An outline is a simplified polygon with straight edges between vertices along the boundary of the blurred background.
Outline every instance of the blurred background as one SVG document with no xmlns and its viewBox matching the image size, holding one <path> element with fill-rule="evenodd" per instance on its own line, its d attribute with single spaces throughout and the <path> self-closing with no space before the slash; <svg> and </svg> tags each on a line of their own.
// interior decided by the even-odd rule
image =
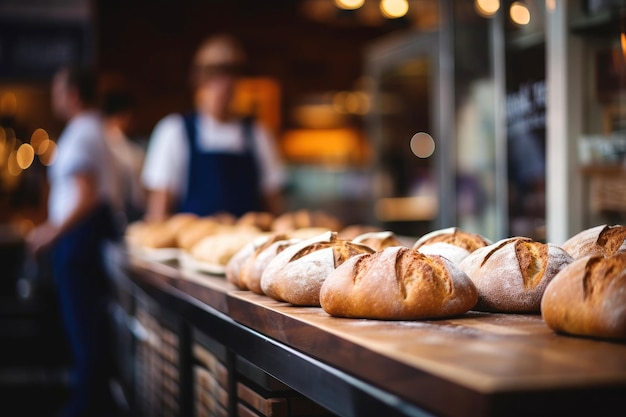
<svg viewBox="0 0 626 417">
<path fill-rule="evenodd" d="M 46 177 L 63 124 L 51 115 L 50 79 L 59 66 L 71 61 L 95 66 L 102 90 L 123 89 L 133 97 L 133 119 L 126 133 L 133 142 L 145 148 L 155 124 L 166 114 L 191 109 L 192 99 L 188 79 L 192 55 L 201 40 L 214 33 L 230 32 L 241 40 L 250 58 L 248 72 L 237 88 L 237 109 L 258 119 L 274 134 L 288 168 L 287 209 L 322 209 L 349 223 L 365 223 L 380 226 L 406 236 L 418 236 L 437 228 L 455 226 L 495 239 L 519 234 L 546 241 L 547 205 L 560 199 L 570 232 L 605 222 L 622 222 L 626 211 L 626 187 L 623 164 L 626 151 L 626 16 L 622 0 L 581 0 L 562 2 L 555 0 L 178 0 L 0 0 L 0 227 L 2 294 L 7 300 L 31 295 L 32 288 L 20 286 L 20 279 L 34 272 L 21 269 L 23 235 L 46 217 Z M 55 319 L 30 321 L 47 306 L 2 301 L 3 321 L 0 331 L 38 339 L 23 352 L 21 341 L 8 340 L 6 346 L 18 346 L 25 359 L 52 357 L 63 365 L 63 343 L 54 344 Z M 547 178 L 566 171 L 568 188 L 547 194 Z M 64 378 L 47 369 L 46 374 L 38 367 L 31 376 L 42 384 Z M 10 366 L 0 374 L 0 388 L 16 382 Z M 548 144 L 559 142 L 559 151 L 547 154 Z M 563 172 L 554 165 L 560 158 L 568 168 Z M 12 366 L 20 363 L 11 355 Z"/>
</svg>

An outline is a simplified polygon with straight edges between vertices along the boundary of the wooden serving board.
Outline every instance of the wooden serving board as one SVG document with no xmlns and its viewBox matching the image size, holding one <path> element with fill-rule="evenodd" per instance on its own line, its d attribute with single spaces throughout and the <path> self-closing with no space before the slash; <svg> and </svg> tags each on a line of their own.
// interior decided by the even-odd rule
<svg viewBox="0 0 626 417">
<path fill-rule="evenodd" d="M 549 329 L 539 315 L 492 314 L 473 312 L 452 319 L 421 321 L 384 321 L 335 318 L 316 307 L 297 307 L 245 291 L 229 293 L 229 313 L 232 318 L 247 326 L 421 406 L 438 414 L 457 416 L 475 415 L 479 416 L 500 415 L 503 408 L 517 401 L 530 412 L 551 407 L 557 412 L 565 401 L 575 400 L 602 401 L 607 398 L 626 398 L 626 344 L 559 335 Z"/>
</svg>

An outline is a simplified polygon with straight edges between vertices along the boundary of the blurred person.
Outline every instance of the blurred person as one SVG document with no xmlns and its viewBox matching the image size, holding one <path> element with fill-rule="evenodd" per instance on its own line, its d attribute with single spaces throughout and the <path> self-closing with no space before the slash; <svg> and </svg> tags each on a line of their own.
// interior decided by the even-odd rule
<svg viewBox="0 0 626 417">
<path fill-rule="evenodd" d="M 244 68 L 246 59 L 242 48 L 232 36 L 220 34 L 209 38 L 201 43 L 193 59 L 191 75 L 191 83 L 194 94 L 194 110 L 185 114 L 170 114 L 158 122 L 151 136 L 142 176 L 143 182 L 149 193 L 146 210 L 146 220 L 162 220 L 174 212 L 189 212 L 201 215 L 209 215 L 219 212 L 228 212 L 238 217 L 248 211 L 267 211 L 277 214 L 282 210 L 281 188 L 284 180 L 283 166 L 273 139 L 262 126 L 250 118 L 237 117 L 231 110 L 231 103 L 236 83 Z"/>
<path fill-rule="evenodd" d="M 118 201 L 116 206 L 121 207 L 123 217 L 122 222 L 127 223 L 137 220 L 143 216 L 145 201 L 144 192 L 140 177 L 144 158 L 144 149 L 128 138 L 127 133 L 133 120 L 134 101 L 129 93 L 120 89 L 108 91 L 103 95 L 102 104 L 102 110 L 104 121 L 105 137 L 113 158 L 116 176 L 115 184 Z"/>
<path fill-rule="evenodd" d="M 104 137 L 102 119 L 92 106 L 95 98 L 95 78 L 91 70 L 66 66 L 56 73 L 52 82 L 52 107 L 55 114 L 67 123 L 58 140 L 57 156 L 49 171 L 48 219 L 33 230 L 27 241 L 31 250 L 37 257 L 49 251 L 51 264 L 61 312 L 73 356 L 72 389 L 70 399 L 62 411 L 62 416 L 98 416 L 114 409 L 108 385 L 111 360 L 106 319 L 107 281 L 102 245 L 106 239 L 114 239 L 117 235 L 110 205 L 113 198 L 111 158 Z"/>
</svg>

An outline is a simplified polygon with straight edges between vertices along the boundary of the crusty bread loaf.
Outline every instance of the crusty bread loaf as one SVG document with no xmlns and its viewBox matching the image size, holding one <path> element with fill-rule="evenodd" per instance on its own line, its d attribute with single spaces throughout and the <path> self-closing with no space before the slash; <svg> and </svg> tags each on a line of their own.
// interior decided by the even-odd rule
<svg viewBox="0 0 626 417">
<path fill-rule="evenodd" d="M 542 317 L 548 326 L 556 331 L 576 335 L 615 339 L 626 339 L 626 252 L 621 252 L 609 257 L 599 256 L 589 256 L 577 259 L 558 273 L 546 288 L 541 304 Z"/>
<path fill-rule="evenodd" d="M 253 239 L 247 243 L 232 256 L 226 265 L 225 272 L 226 279 L 241 289 L 248 289 L 247 284 L 241 279 L 242 272 L 251 259 L 255 257 L 259 250 L 263 247 L 277 239 L 284 239 L 283 235 L 269 234 L 271 235 L 264 234 Z"/>
<path fill-rule="evenodd" d="M 561 248 L 555 245 L 537 242 L 525 237 L 514 237 L 501 240 L 488 246 L 477 249 L 464 259 L 458 266 L 472 279 L 478 290 L 479 298 L 475 310 L 494 312 L 525 313 L 540 313 L 541 298 L 546 287 L 550 281 L 559 271 L 572 262 L 571 256 Z"/>
<path fill-rule="evenodd" d="M 466 248 L 449 243 L 443 242 L 435 242 L 433 243 L 425 244 L 419 247 L 418 252 L 428 255 L 437 255 L 445 257 L 449 260 L 458 265 L 461 261 L 467 257 L 470 253 Z"/>
<path fill-rule="evenodd" d="M 436 256 L 428 256 L 406 247 L 394 246 L 372 254 L 361 255 L 351 258 L 331 273 L 323 283 L 320 293 L 320 304 L 327 313 L 333 316 L 387 320 L 409 320 L 453 316 L 462 314 L 471 309 L 477 301 L 477 291 L 471 280 L 455 265 L 444 257 Z"/>
<path fill-rule="evenodd" d="M 626 251 L 626 226 L 618 225 L 609 226 L 605 224 L 584 230 L 573 236 L 560 246 L 575 259 L 587 256 L 598 255 L 610 256 L 618 252 Z"/>
<path fill-rule="evenodd" d="M 220 265 L 225 267 L 232 257 L 243 247 L 251 241 L 260 236 L 263 232 L 250 233 L 252 232 L 242 232 L 238 233 L 225 233 L 208 236 L 199 241 L 196 245 L 191 248 L 190 254 L 195 260 L 214 265 Z"/>
<path fill-rule="evenodd" d="M 263 231 L 270 231 L 272 227 L 275 217 L 272 213 L 264 212 L 251 211 L 244 214 L 237 220 L 236 224 L 241 225 L 249 225 L 254 226 L 258 228 Z"/>
<path fill-rule="evenodd" d="M 358 254 L 374 252 L 370 247 L 338 239 L 336 232 L 327 232 L 321 235 L 292 245 L 282 251 L 268 264 L 261 277 L 261 288 L 263 293 L 279 301 L 286 301 L 294 305 L 319 306 L 319 291 L 323 282 L 330 273 L 349 258 Z"/>
<path fill-rule="evenodd" d="M 366 233 L 378 232 L 382 232 L 385 230 L 377 226 L 362 224 L 353 224 L 343 228 L 343 229 L 338 232 L 338 237 L 343 240 L 352 240 L 358 236 L 362 235 Z"/>
<path fill-rule="evenodd" d="M 468 232 L 455 227 L 451 227 L 432 231 L 420 237 L 413 246 L 413 249 L 418 249 L 424 245 L 432 244 L 438 242 L 443 242 L 464 248 L 470 253 L 479 248 L 492 244 L 490 240 L 478 234 Z"/>
<path fill-rule="evenodd" d="M 382 231 L 380 232 L 369 232 L 359 235 L 352 239 L 352 242 L 356 243 L 363 244 L 370 247 L 376 251 L 382 250 L 388 247 L 397 246 L 404 246 L 402 242 L 397 237 L 394 232 L 390 231 Z"/>
<path fill-rule="evenodd" d="M 226 226 L 222 224 L 212 217 L 208 217 L 204 218 L 200 218 L 190 223 L 186 224 L 178 230 L 176 236 L 177 246 L 182 249 L 188 251 L 203 238 L 217 233 Z"/>
<path fill-rule="evenodd" d="M 156 249 L 169 248 L 173 248 L 177 247 L 176 236 L 176 231 L 169 226 L 166 222 L 148 222 L 144 223 L 137 223 L 132 231 L 127 231 L 127 235 L 130 237 L 130 241 L 138 247 Z"/>
<path fill-rule="evenodd" d="M 275 219 L 272 226 L 272 230 L 276 232 L 289 232 L 297 229 L 313 227 L 320 227 L 332 231 L 339 231 L 342 227 L 341 221 L 336 217 L 322 211 L 312 211 L 303 209 L 301 210 L 291 211 L 282 214 Z"/>
<path fill-rule="evenodd" d="M 284 239 L 277 239 L 268 245 L 264 245 L 256 251 L 254 256 L 248 259 L 240 274 L 240 281 L 251 291 L 258 294 L 264 294 L 261 285 L 261 278 L 263 273 L 271 261 L 281 252 L 288 247 L 294 244 L 302 241 L 302 239 L 294 238 L 288 238 Z"/>
</svg>

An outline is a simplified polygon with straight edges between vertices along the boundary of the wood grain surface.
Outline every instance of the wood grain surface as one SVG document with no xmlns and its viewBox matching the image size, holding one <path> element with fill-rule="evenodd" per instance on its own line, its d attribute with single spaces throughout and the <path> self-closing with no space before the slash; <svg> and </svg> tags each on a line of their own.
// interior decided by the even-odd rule
<svg viewBox="0 0 626 417">
<path fill-rule="evenodd" d="M 494 314 L 471 311 L 459 317 L 440 320 L 410 321 L 386 321 L 334 318 L 318 307 L 298 307 L 246 291 L 237 290 L 222 277 L 196 277 L 190 280 L 178 276 L 176 285 L 192 296 L 209 303 L 240 323 L 306 354 L 434 413 L 448 416 L 549 415 L 565 410 L 598 415 L 611 415 L 610 408 L 622 404 L 626 394 L 626 344 L 557 334 L 547 327 L 540 315 Z"/>
</svg>

